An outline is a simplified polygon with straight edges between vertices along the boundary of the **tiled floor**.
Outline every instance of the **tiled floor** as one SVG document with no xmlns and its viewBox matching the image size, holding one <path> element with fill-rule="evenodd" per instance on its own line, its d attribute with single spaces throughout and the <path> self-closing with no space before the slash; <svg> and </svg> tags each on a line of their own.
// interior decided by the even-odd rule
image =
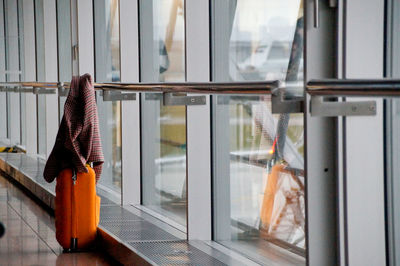
<svg viewBox="0 0 400 266">
<path fill-rule="evenodd" d="M 116 265 L 113 261 L 99 252 L 77 253 L 63 253 L 55 238 L 54 219 L 38 205 L 2 176 L 0 176 L 0 220 L 6 228 L 6 233 L 0 240 L 0 265 Z"/>
</svg>

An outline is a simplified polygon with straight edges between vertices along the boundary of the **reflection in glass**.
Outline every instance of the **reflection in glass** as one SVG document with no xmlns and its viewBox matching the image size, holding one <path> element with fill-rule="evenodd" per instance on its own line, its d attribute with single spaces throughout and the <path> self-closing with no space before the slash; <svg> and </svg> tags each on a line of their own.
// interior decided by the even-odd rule
<svg viewBox="0 0 400 266">
<path fill-rule="evenodd" d="M 120 58 L 119 35 L 119 0 L 103 0 L 101 1 L 94 1 L 95 45 L 96 73 L 95 77 L 97 82 L 116 82 L 120 81 Z M 121 179 L 122 175 L 121 154 L 121 104 L 119 101 L 109 102 L 104 102 L 98 91 L 97 96 L 97 101 L 99 117 L 100 131 L 105 159 L 102 176 L 99 182 L 105 190 L 110 190 L 119 194 L 121 193 Z"/>
<path fill-rule="evenodd" d="M 214 239 L 249 255 L 276 255 L 277 245 L 288 249 L 304 257 L 305 241 L 304 176 L 303 114 L 285 114 L 277 115 L 271 113 L 271 100 L 269 96 L 217 96 L 213 106 L 213 131 L 215 228 Z M 215 81 L 278 80 L 285 81 L 295 87 L 302 87 L 303 81 L 303 13 L 301 0 L 286 0 L 282 1 L 262 0 L 249 1 L 239 0 L 214 2 L 213 33 L 213 77 Z M 219 15 L 229 13 L 228 19 Z M 299 262 L 304 264 L 304 259 L 299 256 Z"/>
<path fill-rule="evenodd" d="M 164 106 L 159 94 L 146 93 L 142 95 L 142 152 L 143 205 L 163 215 L 168 217 L 182 225 L 186 225 L 186 209 L 187 205 L 186 192 L 186 110 L 184 106 Z M 141 81 L 146 82 L 158 82 L 185 81 L 184 0 L 141 0 L 140 9 L 141 32 L 145 32 L 141 37 Z"/>
</svg>

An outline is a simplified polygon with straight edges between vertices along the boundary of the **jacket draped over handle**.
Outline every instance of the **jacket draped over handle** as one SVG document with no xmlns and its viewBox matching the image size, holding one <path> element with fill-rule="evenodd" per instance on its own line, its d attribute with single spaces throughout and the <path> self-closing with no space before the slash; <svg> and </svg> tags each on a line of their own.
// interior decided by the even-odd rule
<svg viewBox="0 0 400 266">
<path fill-rule="evenodd" d="M 92 78 L 90 74 L 86 74 L 79 77 L 73 77 L 71 83 L 71 87 L 64 106 L 64 113 L 57 135 L 54 147 L 46 163 L 44 171 L 44 177 L 47 182 L 52 182 L 64 168 L 74 168 L 78 172 L 87 172 L 86 163 L 93 163 L 93 168 L 96 174 L 96 181 L 99 180 L 102 170 L 102 165 L 104 161 L 104 156 L 102 150 L 98 118 L 98 114 Z"/>
</svg>

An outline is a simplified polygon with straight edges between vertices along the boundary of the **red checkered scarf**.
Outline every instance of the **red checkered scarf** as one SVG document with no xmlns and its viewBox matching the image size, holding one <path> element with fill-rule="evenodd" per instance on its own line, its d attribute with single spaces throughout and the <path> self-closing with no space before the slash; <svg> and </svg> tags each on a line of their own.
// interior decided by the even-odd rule
<svg viewBox="0 0 400 266">
<path fill-rule="evenodd" d="M 80 77 L 73 77 L 71 83 L 71 87 L 66 101 L 64 107 L 64 114 L 58 132 L 54 147 L 47 161 L 44 171 L 44 177 L 47 182 L 52 182 L 62 169 L 72 167 L 79 172 L 88 172 L 86 164 L 92 162 L 94 170 L 96 174 L 96 180 L 99 180 L 102 170 L 102 164 L 104 161 L 99 130 L 98 115 L 92 78 L 88 73 Z"/>
</svg>

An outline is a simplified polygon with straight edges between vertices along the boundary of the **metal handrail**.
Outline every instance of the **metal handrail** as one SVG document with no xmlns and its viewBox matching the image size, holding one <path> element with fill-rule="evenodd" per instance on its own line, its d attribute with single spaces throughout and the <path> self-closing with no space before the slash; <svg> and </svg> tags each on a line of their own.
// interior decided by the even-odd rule
<svg viewBox="0 0 400 266">
<path fill-rule="evenodd" d="M 279 81 L 263 81 L 261 82 L 234 82 L 230 83 L 212 82 L 193 82 L 171 83 L 95 83 L 93 84 L 96 90 L 111 90 L 141 92 L 179 93 L 219 94 L 274 94 L 278 89 L 280 84 Z M 12 86 L 50 88 L 70 88 L 70 83 L 66 82 L 62 83 L 58 82 L 0 82 L 0 87 L 10 87 Z"/>
<path fill-rule="evenodd" d="M 306 92 L 312 96 L 353 96 L 364 97 L 377 96 L 381 97 L 400 96 L 400 80 L 392 79 L 325 79 L 323 80 L 312 80 L 308 82 L 306 88 Z"/>
</svg>

